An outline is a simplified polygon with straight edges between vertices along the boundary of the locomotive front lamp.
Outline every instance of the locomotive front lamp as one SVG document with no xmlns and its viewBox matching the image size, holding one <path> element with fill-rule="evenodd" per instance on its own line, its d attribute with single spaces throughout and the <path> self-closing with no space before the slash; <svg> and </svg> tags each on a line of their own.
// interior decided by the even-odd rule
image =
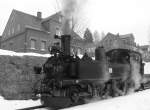
<svg viewBox="0 0 150 110">
<path fill-rule="evenodd" d="M 112 68 L 109 68 L 109 73 L 112 73 Z"/>
</svg>

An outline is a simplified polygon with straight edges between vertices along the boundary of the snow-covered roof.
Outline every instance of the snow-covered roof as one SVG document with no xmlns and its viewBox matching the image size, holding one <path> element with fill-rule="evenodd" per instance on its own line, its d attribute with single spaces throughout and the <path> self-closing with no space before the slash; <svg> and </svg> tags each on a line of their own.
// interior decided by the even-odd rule
<svg viewBox="0 0 150 110">
<path fill-rule="evenodd" d="M 21 56 L 19 57 L 26 56 L 31 56 L 44 57 L 50 57 L 52 55 L 48 54 L 44 54 L 32 53 L 23 53 L 17 52 L 19 53 L 16 52 L 5 50 L 0 49 L 0 55 L 4 55 L 15 56 Z"/>
</svg>

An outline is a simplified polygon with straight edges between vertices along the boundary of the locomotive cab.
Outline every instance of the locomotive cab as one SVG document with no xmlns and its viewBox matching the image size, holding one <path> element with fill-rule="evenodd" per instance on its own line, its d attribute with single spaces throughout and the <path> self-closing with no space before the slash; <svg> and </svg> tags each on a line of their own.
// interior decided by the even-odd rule
<svg viewBox="0 0 150 110">
<path fill-rule="evenodd" d="M 134 66 L 131 64 L 132 62 L 133 61 L 138 64 L 140 65 L 138 69 L 139 69 L 139 70 L 142 75 L 144 72 L 142 68 L 144 64 L 142 62 L 142 57 L 140 53 L 130 50 L 126 49 L 115 49 L 110 51 L 109 50 L 106 54 L 107 58 L 108 58 L 109 66 L 110 73 L 112 76 L 113 77 L 118 78 L 116 77 L 120 78 L 119 77 L 127 76 L 131 71 L 131 66 Z"/>
<path fill-rule="evenodd" d="M 119 49 L 115 49 L 117 50 L 112 50 L 106 53 L 107 55 L 109 66 L 109 71 L 113 79 L 114 78 L 122 78 L 123 76 L 125 77 L 126 75 L 127 77 L 130 72 L 130 52 L 127 50 Z"/>
<path fill-rule="evenodd" d="M 116 92 L 117 90 L 119 94 L 127 94 L 132 91 L 133 92 L 139 89 L 142 83 L 142 78 L 144 73 L 143 68 L 144 68 L 144 64 L 142 62 L 142 57 L 140 53 L 138 52 L 126 49 L 115 49 L 106 53 L 108 58 L 108 62 L 109 70 L 110 70 L 109 72 L 111 76 L 111 80 L 115 83 L 112 84 L 115 89 Z"/>
</svg>

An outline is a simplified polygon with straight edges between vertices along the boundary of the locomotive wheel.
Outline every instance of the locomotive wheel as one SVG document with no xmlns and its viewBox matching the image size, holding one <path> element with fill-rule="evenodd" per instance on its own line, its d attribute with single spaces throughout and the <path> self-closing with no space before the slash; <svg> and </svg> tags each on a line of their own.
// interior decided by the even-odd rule
<svg viewBox="0 0 150 110">
<path fill-rule="evenodd" d="M 70 87 L 70 98 L 73 103 L 77 103 L 79 101 L 80 97 L 79 96 L 79 92 L 76 87 L 72 87 L 71 89 Z"/>
<path fill-rule="evenodd" d="M 78 92 L 74 91 L 75 92 L 72 92 L 70 97 L 72 102 L 77 103 L 79 100 L 79 96 Z"/>
<path fill-rule="evenodd" d="M 38 100 L 40 98 L 34 94 L 33 94 L 31 99 L 34 101 Z"/>
</svg>

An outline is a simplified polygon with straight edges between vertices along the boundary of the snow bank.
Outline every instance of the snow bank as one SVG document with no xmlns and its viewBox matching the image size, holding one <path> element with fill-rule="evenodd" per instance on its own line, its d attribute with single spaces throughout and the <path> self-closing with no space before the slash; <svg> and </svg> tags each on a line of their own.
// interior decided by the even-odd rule
<svg viewBox="0 0 150 110">
<path fill-rule="evenodd" d="M 142 92 L 135 93 L 125 96 L 115 98 L 111 99 L 109 99 L 102 101 L 91 103 L 83 105 L 70 108 L 66 109 L 67 110 L 150 110 L 150 90 L 146 90 L 144 91 L 140 91 Z"/>
<path fill-rule="evenodd" d="M 1 110 L 14 110 L 24 108 L 30 107 L 34 106 L 41 105 L 40 100 L 36 101 L 29 100 L 27 101 L 19 101 L 17 100 L 13 101 L 15 100 L 11 101 L 6 100 L 2 97 L 0 97 L 0 106 Z"/>
</svg>

